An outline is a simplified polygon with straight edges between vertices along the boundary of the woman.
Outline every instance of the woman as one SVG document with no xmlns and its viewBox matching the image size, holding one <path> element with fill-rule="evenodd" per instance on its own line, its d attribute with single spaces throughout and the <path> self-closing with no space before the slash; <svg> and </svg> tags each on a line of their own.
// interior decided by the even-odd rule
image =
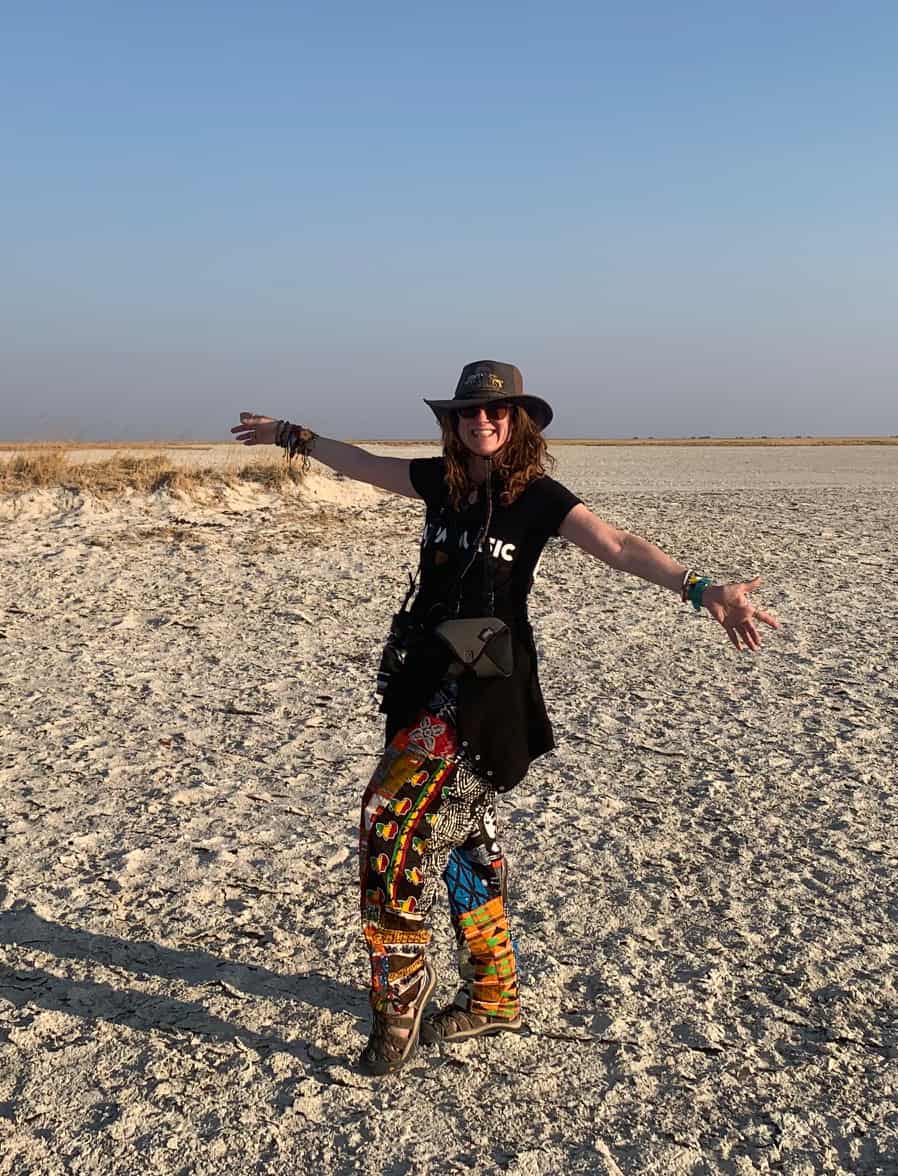
<svg viewBox="0 0 898 1176">
<path fill-rule="evenodd" d="M 736 650 L 759 648 L 758 621 L 777 628 L 775 618 L 751 605 L 748 595 L 761 581 L 714 586 L 643 539 L 609 526 L 545 471 L 549 463 L 542 431 L 553 417 L 547 401 L 524 393 L 521 373 L 512 365 L 482 360 L 464 367 L 452 400 L 428 401 L 442 430 L 443 457 L 411 460 L 377 456 L 285 422 L 244 412 L 233 432 L 245 445 L 276 443 L 306 459 L 309 454 L 342 474 L 426 502 L 417 589 L 396 616 L 381 671 L 387 747 L 363 797 L 360 841 L 362 926 L 371 959 L 373 1028 L 360 1062 L 369 1073 L 384 1074 L 400 1069 L 414 1054 L 419 1039 L 449 1041 L 519 1030 L 522 1025 L 515 962 L 506 909 L 506 864 L 497 840 L 494 801 L 523 777 L 531 761 L 554 746 L 537 673 L 537 656 L 527 614 L 527 598 L 542 549 L 553 534 L 562 536 L 611 566 L 672 590 L 722 624 Z M 458 944 L 461 987 L 454 1003 L 423 1019 L 436 980 L 426 954 L 430 933 L 428 917 L 440 876 L 446 884 Z"/>
</svg>

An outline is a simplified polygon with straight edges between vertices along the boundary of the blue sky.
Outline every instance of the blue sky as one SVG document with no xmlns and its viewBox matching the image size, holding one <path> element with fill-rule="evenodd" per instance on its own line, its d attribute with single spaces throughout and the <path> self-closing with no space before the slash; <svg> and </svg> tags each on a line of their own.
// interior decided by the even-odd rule
<svg viewBox="0 0 898 1176">
<path fill-rule="evenodd" d="M 4 437 L 221 438 L 241 407 L 292 418 L 335 436 L 428 436 L 433 428 L 421 396 L 450 395 L 462 363 L 486 357 L 518 363 L 528 388 L 553 401 L 557 436 L 898 433 L 898 70 L 898 7 L 892 3 L 620 4 L 206 4 L 38 3 L 3 14 L 4 68 L 0 77 L 0 344 L 5 358 L 0 376 Z"/>
</svg>

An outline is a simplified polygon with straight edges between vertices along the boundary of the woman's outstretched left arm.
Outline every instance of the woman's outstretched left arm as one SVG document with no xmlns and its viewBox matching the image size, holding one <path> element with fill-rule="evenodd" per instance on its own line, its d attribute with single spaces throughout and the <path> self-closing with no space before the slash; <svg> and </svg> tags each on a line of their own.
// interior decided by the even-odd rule
<svg viewBox="0 0 898 1176">
<path fill-rule="evenodd" d="M 559 528 L 559 534 L 614 569 L 631 574 L 681 594 L 688 569 L 653 544 L 637 535 L 610 526 L 582 504 L 578 504 L 568 514 Z M 736 649 L 758 650 L 761 642 L 757 627 L 758 621 L 776 629 L 780 625 L 771 614 L 755 607 L 748 597 L 761 583 L 760 576 L 746 582 L 706 586 L 701 596 L 701 604 L 726 631 L 729 639 Z"/>
</svg>

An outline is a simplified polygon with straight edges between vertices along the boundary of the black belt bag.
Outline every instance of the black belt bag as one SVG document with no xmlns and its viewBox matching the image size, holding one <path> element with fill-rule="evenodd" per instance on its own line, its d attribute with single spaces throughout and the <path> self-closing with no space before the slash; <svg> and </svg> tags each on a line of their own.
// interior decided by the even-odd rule
<svg viewBox="0 0 898 1176">
<path fill-rule="evenodd" d="M 449 648 L 459 664 L 458 672 L 470 671 L 478 678 L 508 677 L 512 675 L 514 662 L 511 632 L 505 622 L 495 617 L 454 618 L 443 622 L 436 627 L 435 632 Z"/>
</svg>

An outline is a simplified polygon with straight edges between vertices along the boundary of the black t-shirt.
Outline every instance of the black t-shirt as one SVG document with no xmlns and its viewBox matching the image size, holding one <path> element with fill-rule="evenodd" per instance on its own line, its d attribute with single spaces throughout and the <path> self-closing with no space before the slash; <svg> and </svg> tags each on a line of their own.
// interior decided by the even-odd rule
<svg viewBox="0 0 898 1176">
<path fill-rule="evenodd" d="M 467 674 L 459 678 L 458 731 L 460 744 L 483 777 L 500 792 L 509 789 L 523 777 L 531 761 L 555 746 L 539 683 L 536 652 L 527 612 L 527 599 L 541 553 L 579 499 L 560 483 L 546 476 L 534 479 L 510 506 L 500 503 L 500 485 L 494 485 L 492 514 L 488 532 L 477 550 L 486 514 L 485 492 L 481 489 L 476 501 L 455 512 L 449 503 L 442 457 L 410 461 L 411 484 L 426 502 L 426 515 L 421 554 L 421 583 L 410 610 L 424 637 L 412 646 L 403 669 L 390 684 L 381 709 L 387 713 L 387 738 L 412 721 L 431 696 L 449 666 L 449 653 L 437 638 L 429 639 L 430 630 L 449 616 L 497 615 L 511 627 L 514 645 L 514 671 L 510 678 L 479 679 Z M 489 573 L 492 577 L 493 607 L 489 607 Z"/>
<path fill-rule="evenodd" d="M 413 486 L 426 503 L 427 511 L 422 543 L 421 582 L 413 610 L 417 619 L 435 625 L 450 615 L 469 616 L 496 615 L 511 625 L 527 624 L 527 599 L 545 543 L 554 536 L 569 511 L 581 501 L 564 486 L 546 475 L 533 480 L 510 506 L 501 504 L 498 484 L 493 487 L 493 507 L 488 533 L 477 552 L 476 545 L 486 518 L 485 490 L 482 486 L 476 500 L 457 512 L 449 505 L 443 458 L 411 460 L 410 477 Z M 490 578 L 494 595 L 494 607 L 489 603 Z"/>
</svg>

